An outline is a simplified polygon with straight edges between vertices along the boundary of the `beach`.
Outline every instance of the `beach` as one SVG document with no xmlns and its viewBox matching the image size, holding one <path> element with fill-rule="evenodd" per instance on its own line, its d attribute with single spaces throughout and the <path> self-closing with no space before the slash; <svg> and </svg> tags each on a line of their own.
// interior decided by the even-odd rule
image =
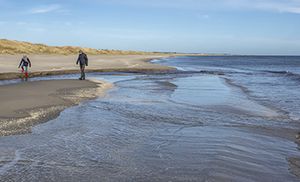
<svg viewBox="0 0 300 182">
<path fill-rule="evenodd" d="M 173 70 L 175 69 L 167 66 L 162 66 L 149 63 L 150 60 L 173 56 L 168 54 L 163 55 L 94 55 L 88 56 L 89 60 L 89 65 L 86 70 L 88 72 L 112 72 L 116 71 L 131 72 L 161 72 Z M 32 63 L 32 69 L 31 67 L 30 72 L 31 77 L 38 76 L 45 76 L 63 74 L 78 73 L 80 68 L 76 64 L 77 59 L 79 55 L 60 56 L 62 55 L 28 55 Z M 0 55 L 0 80 L 14 79 L 20 77 L 20 69 L 17 68 L 22 57 L 22 55 Z"/>
<path fill-rule="evenodd" d="M 70 80 L 54 80 L 31 82 L 23 82 L 19 84 L 7 85 L 0 86 L 0 109 L 1 107 L 0 116 L 1 121 L 0 126 L 0 136 L 30 132 L 30 127 L 42 122 L 55 118 L 61 111 L 68 107 L 78 104 L 82 101 L 89 99 L 95 98 L 104 94 L 107 89 L 112 87 L 111 84 L 103 81 L 97 82 L 89 80 L 88 81 Z M 122 71 L 133 72 L 150 72 L 174 70 L 170 67 L 157 65 L 149 63 L 150 60 L 162 58 L 167 56 L 139 55 L 99 55 L 97 56 L 89 56 L 89 65 L 86 72 L 118 72 Z M 37 55 L 29 55 L 32 63 L 32 68 L 30 68 L 30 77 L 79 73 L 79 66 L 76 65 L 77 55 L 69 56 Z M 18 79 L 21 75 L 17 69 L 21 55 L 2 55 L 0 58 L 0 80 Z"/>
<path fill-rule="evenodd" d="M 174 182 L 300 182 L 300 36 L 299 32 L 300 0 L 220 0 L 214 1 L 198 0 L 153 0 L 149 1 L 127 0 L 75 0 L 71 1 L 35 0 L 24 1 L 16 0 L 0 0 L 0 182 Z"/>
</svg>

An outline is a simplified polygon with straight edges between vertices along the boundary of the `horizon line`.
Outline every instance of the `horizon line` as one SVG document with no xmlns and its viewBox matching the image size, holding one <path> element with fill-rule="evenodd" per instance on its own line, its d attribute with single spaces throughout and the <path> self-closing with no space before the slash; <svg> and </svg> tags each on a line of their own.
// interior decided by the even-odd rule
<svg viewBox="0 0 300 182">
<path fill-rule="evenodd" d="M 300 57 L 300 54 L 258 54 L 242 54 L 224 53 L 215 53 L 193 52 L 189 52 L 171 51 L 151 51 L 139 50 L 121 49 L 114 49 L 98 48 L 88 47 L 76 45 L 53 45 L 45 43 L 38 42 L 34 42 L 22 40 L 9 39 L 5 38 L 0 38 L 0 40 L 12 41 L 28 43 L 33 44 L 40 44 L 51 47 L 70 47 L 87 48 L 99 50 L 108 50 L 127 51 L 145 52 L 152 53 L 160 53 L 182 54 L 186 54 L 204 56 L 246 56 L 267 56 L 282 57 L 286 56 L 295 57 Z"/>
</svg>

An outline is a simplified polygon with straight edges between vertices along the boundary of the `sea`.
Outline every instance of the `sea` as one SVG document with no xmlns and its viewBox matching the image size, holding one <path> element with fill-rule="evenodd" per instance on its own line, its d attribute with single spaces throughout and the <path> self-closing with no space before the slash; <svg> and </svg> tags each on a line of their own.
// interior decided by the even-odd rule
<svg viewBox="0 0 300 182">
<path fill-rule="evenodd" d="M 267 182 L 300 181 L 292 161 L 300 158 L 300 152 L 296 141 L 300 126 L 300 56 L 181 56 L 152 60 L 153 63 L 176 67 L 177 71 L 166 73 L 141 74 L 125 73 L 89 73 L 87 77 L 112 82 L 115 86 L 104 97 L 84 102 L 77 106 L 66 109 L 56 119 L 33 127 L 30 134 L 0 137 L 0 181 L 28 181 L 32 182 L 49 181 L 194 181 L 226 181 L 249 182 L 256 181 Z M 64 75 L 32 79 L 31 81 L 53 79 L 77 78 L 78 75 Z M 1 85 L 14 84 L 20 81 L 1 81 Z"/>
</svg>

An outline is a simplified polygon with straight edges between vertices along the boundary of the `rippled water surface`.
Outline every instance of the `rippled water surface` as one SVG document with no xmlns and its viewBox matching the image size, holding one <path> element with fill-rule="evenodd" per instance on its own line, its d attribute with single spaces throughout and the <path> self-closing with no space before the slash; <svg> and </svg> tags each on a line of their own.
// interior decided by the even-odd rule
<svg viewBox="0 0 300 182">
<path fill-rule="evenodd" d="M 299 60 L 293 57 L 281 59 L 292 68 L 275 65 L 281 63 L 279 58 L 245 57 L 182 57 L 160 60 L 160 63 L 175 66 L 184 71 L 173 74 L 145 75 L 135 75 L 131 74 L 115 75 L 92 74 L 88 76 L 98 79 L 103 79 L 115 83 L 115 88 L 109 92 L 106 97 L 91 101 L 85 102 L 78 106 L 67 109 L 56 119 L 34 127 L 30 135 L 0 137 L 0 181 L 263 181 L 300 181 L 290 170 L 287 158 L 300 156 L 297 146 L 294 142 L 294 137 L 299 127 L 298 111 L 300 95 L 295 89 L 300 90 L 297 75 Z M 50 79 L 60 79 L 65 77 L 58 76 Z M 247 65 L 244 61 L 251 62 Z M 208 73 L 202 71 L 213 71 Z"/>
</svg>

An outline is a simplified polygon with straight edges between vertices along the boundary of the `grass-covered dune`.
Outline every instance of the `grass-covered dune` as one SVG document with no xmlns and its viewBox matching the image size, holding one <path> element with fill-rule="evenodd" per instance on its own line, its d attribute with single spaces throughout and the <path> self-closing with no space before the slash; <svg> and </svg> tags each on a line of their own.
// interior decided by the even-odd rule
<svg viewBox="0 0 300 182">
<path fill-rule="evenodd" d="M 98 49 L 86 48 L 71 46 L 50 46 L 42 44 L 37 44 L 26 42 L 11 40 L 4 39 L 0 39 L 0 54 L 12 55 L 21 54 L 38 54 L 42 55 L 43 54 L 68 55 L 77 54 L 79 50 L 83 50 L 85 52 L 90 55 L 101 55 L 99 54 L 106 55 L 132 55 L 155 54 L 150 52 L 128 51 L 114 50 Z"/>
</svg>

